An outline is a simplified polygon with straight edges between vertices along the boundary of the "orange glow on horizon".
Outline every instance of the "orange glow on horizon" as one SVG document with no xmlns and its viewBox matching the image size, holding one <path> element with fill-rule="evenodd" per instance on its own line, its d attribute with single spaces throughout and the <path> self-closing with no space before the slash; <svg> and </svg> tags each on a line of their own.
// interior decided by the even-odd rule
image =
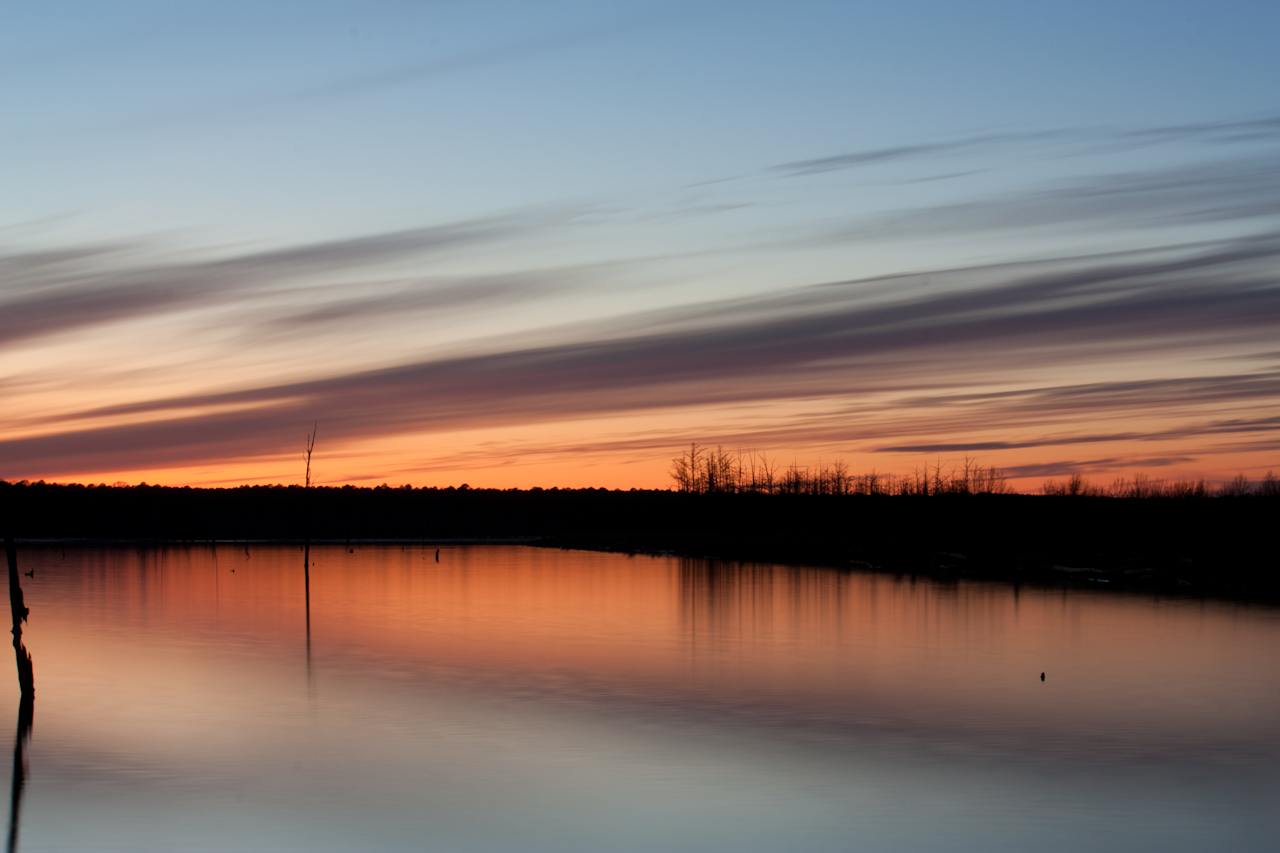
<svg viewBox="0 0 1280 853">
<path fill-rule="evenodd" d="M 1280 467 L 1276 453 L 1242 450 L 1202 456 L 1201 442 L 1196 437 L 1171 437 L 1165 440 L 1120 440 L 1073 444 L 1069 440 L 1060 448 L 1037 447 L 905 453 L 868 452 L 855 441 L 795 442 L 780 446 L 709 439 L 696 431 L 698 416 L 689 417 L 686 434 L 679 423 L 663 428 L 668 416 L 661 413 L 647 416 L 492 428 L 451 433 L 406 435 L 348 442 L 325 436 L 323 420 L 313 466 L 317 485 L 470 486 L 478 488 L 584 487 L 663 489 L 671 487 L 670 462 L 691 441 L 736 453 L 765 452 L 781 470 L 792 464 L 802 468 L 843 461 L 851 474 L 907 475 L 940 464 L 945 472 L 962 466 L 966 457 L 983 467 L 993 466 L 1008 473 L 1008 482 L 1018 491 L 1037 491 L 1046 480 L 1064 479 L 1071 470 L 1018 476 L 1017 469 L 1064 457 L 1080 461 L 1073 467 L 1094 483 L 1105 486 L 1117 478 L 1142 474 L 1154 479 L 1223 482 L 1240 473 L 1255 479 Z M 134 467 L 69 473 L 43 478 L 51 482 L 217 487 L 301 483 L 303 472 L 302 440 L 297 451 L 242 460 L 158 467 Z M 1159 431 L 1177 419 L 1157 417 L 1113 426 L 1118 431 Z M 946 443 L 968 439 L 980 442 L 1004 431 L 917 437 L 916 441 Z M 739 423 L 734 430 L 768 429 L 776 412 L 767 421 Z"/>
</svg>

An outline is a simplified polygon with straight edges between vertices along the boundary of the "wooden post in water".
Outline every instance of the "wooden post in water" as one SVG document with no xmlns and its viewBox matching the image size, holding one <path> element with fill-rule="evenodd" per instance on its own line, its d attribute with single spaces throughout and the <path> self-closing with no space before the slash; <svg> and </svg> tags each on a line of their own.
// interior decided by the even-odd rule
<svg viewBox="0 0 1280 853">
<path fill-rule="evenodd" d="M 306 468 L 305 467 L 304 492 L 304 596 L 306 627 L 307 660 L 310 667 L 311 638 L 310 623 L 309 565 L 310 540 L 311 468 L 311 463 L 319 422 L 315 422 L 312 430 L 307 436 L 305 448 Z"/>
</svg>

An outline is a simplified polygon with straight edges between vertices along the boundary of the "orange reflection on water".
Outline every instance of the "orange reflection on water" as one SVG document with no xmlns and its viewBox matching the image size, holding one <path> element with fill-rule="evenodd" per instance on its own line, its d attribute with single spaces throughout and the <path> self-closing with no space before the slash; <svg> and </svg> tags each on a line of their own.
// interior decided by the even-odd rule
<svg viewBox="0 0 1280 853">
<path fill-rule="evenodd" d="M 1275 835 L 1269 795 L 1280 790 L 1280 678 L 1270 661 L 1280 637 L 1275 609 L 1096 592 L 1028 589 L 805 568 L 511 547 L 441 547 L 368 546 L 313 548 L 309 638 L 300 547 L 224 545 L 158 549 L 23 549 L 31 622 L 25 638 L 36 660 L 37 719 L 22 818 L 23 841 L 44 849 L 92 848 L 105 830 L 125 849 L 250 849 L 272 839 L 282 850 L 421 849 L 427 838 L 448 849 L 526 849 L 533 831 L 541 849 L 674 849 L 696 837 L 717 850 L 813 849 L 842 851 L 856 835 L 872 849 L 947 849 L 961 835 L 970 849 L 992 849 L 992 826 L 1009 828 L 1004 849 L 1019 849 L 1049 819 L 1086 827 L 1117 850 L 1171 843 L 1202 850 L 1229 823 L 1245 849 Z"/>
<path fill-rule="evenodd" d="M 578 690 L 627 693 L 655 701 L 694 699 L 808 717 L 898 721 L 928 727 L 1067 728 L 1074 731 L 1132 731 L 1145 738 L 1208 725 L 1230 738 L 1274 729 L 1275 682 L 1255 677 L 1269 668 L 1280 625 L 1269 610 L 1232 605 L 970 583 L 941 584 L 883 575 L 516 547 L 445 547 L 436 563 L 434 548 L 329 546 L 312 550 L 311 644 L 316 664 L 358 671 L 372 669 L 406 678 L 455 677 L 525 689 L 554 684 Z M 94 622 L 119 642 L 141 630 L 170 652 L 160 661 L 149 651 L 145 671 L 128 675 L 195 690 L 218 679 L 198 651 L 207 643 L 267 651 L 276 668 L 305 654 L 305 622 L 300 548 L 225 545 L 161 551 L 69 551 L 64 561 L 49 550 L 40 557 L 52 564 L 28 593 L 37 614 L 30 641 L 50 670 L 132 669 L 83 631 Z M 55 602 L 41 601 L 45 578 L 59 586 Z"/>
</svg>

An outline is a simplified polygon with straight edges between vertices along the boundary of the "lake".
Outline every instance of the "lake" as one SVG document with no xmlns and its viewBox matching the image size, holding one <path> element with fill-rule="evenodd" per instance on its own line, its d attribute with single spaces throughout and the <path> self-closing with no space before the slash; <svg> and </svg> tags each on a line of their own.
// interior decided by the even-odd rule
<svg viewBox="0 0 1280 853">
<path fill-rule="evenodd" d="M 443 546 L 337 546 L 313 548 L 308 615 L 300 547 L 223 544 L 152 549 L 19 547 L 23 586 L 31 614 L 24 640 L 34 662 L 36 697 L 23 794 L 12 816 L 21 850 L 840 851 L 1274 850 L 1280 825 L 1280 610 L 1233 603 L 967 582 L 953 583 L 824 569 L 501 546 Z M 16 731 L 20 691 L 12 671 L 0 700 L 2 731 Z"/>
</svg>

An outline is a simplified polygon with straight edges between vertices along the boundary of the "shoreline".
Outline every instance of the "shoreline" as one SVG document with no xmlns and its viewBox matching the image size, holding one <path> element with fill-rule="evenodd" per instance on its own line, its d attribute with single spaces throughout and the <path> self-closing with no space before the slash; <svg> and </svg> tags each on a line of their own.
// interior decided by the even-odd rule
<svg viewBox="0 0 1280 853">
<path fill-rule="evenodd" d="M 873 570 L 943 579 L 968 577 L 1072 587 L 1123 589 L 1246 600 L 1280 601 L 1280 550 L 1271 531 L 1280 512 L 1280 497 L 1136 498 L 1006 495 L 930 496 L 690 494 L 667 491 L 422 489 L 249 487 L 221 490 L 154 487 L 85 487 L 0 483 L 0 532 L 30 544 L 93 545 L 323 544 L 450 545 L 512 544 Z"/>
</svg>

